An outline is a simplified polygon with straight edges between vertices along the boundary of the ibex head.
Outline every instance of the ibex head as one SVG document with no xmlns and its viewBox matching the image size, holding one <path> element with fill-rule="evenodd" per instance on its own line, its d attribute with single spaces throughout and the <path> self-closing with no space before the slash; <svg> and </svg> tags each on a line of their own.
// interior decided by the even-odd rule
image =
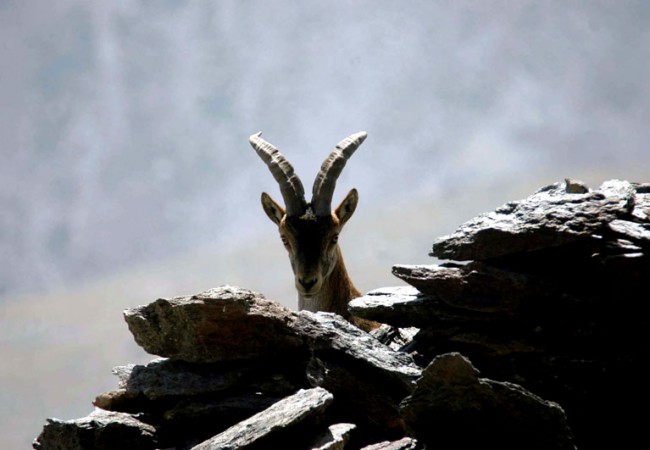
<svg viewBox="0 0 650 450">
<path fill-rule="evenodd" d="M 250 137 L 251 144 L 261 158 L 267 165 L 278 183 L 285 205 L 284 209 L 266 193 L 262 193 L 262 206 L 269 218 L 278 226 L 282 241 L 287 251 L 295 277 L 295 285 L 301 298 L 309 299 L 320 293 L 327 279 L 342 261 L 338 240 L 338 236 L 344 225 L 350 218 L 354 212 L 358 202 L 358 194 L 355 188 L 351 190 L 333 212 L 331 204 L 336 182 L 348 159 L 368 135 L 364 132 L 358 132 L 341 141 L 323 163 L 314 183 L 311 202 L 307 203 L 302 183 L 289 162 L 275 147 L 261 138 L 261 132 Z M 346 282 L 353 288 L 343 267 Z M 341 299 L 346 305 L 350 298 Z"/>
</svg>

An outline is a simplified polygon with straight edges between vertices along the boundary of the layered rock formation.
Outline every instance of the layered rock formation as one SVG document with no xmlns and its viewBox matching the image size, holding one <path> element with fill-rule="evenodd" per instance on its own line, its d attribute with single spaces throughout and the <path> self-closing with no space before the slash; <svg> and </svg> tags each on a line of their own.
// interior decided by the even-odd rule
<svg viewBox="0 0 650 450">
<path fill-rule="evenodd" d="M 580 448 L 601 448 L 606 439 L 617 437 L 619 443 L 636 436 L 630 405 L 634 395 L 648 398 L 640 367 L 648 352 L 645 347 L 647 331 L 642 292 L 648 281 L 650 234 L 650 188 L 614 180 L 593 191 L 580 183 L 568 181 L 546 187 L 524 200 L 511 203 L 462 225 L 456 233 L 436 240 L 432 254 L 457 262 L 428 266 L 395 266 L 393 272 L 412 286 L 376 290 L 350 304 L 353 314 L 388 324 L 369 335 L 334 314 L 290 311 L 256 293 L 228 285 L 191 296 L 163 299 L 125 311 L 125 319 L 139 346 L 159 357 L 147 364 L 115 367 L 119 387 L 95 398 L 96 410 L 85 418 L 69 421 L 49 420 L 33 446 L 38 449 L 230 449 L 239 448 L 354 449 L 489 448 L 574 449 L 577 441 Z"/>
<path fill-rule="evenodd" d="M 338 316 L 328 313 L 292 312 L 254 292 L 234 287 L 224 286 L 192 296 L 163 299 L 125 312 L 126 321 L 137 342 L 148 351 L 163 357 L 144 365 L 119 366 L 113 370 L 119 379 L 118 389 L 99 395 L 94 403 L 98 410 L 86 418 L 66 422 L 50 420 L 35 443 L 37 449 L 138 448 L 218 449 L 223 448 L 340 448 L 346 445 L 360 446 L 404 437 L 404 427 L 399 411 L 399 402 L 410 393 L 421 371 L 408 354 L 395 351 Z M 116 438 L 124 429 L 139 439 Z M 103 418 L 116 417 L 115 423 Z"/>
<path fill-rule="evenodd" d="M 491 415 L 500 410 L 507 417 L 509 398 L 529 395 L 522 387 L 479 379 L 476 370 L 458 354 L 436 359 L 423 371 L 406 352 L 396 351 L 338 316 L 328 313 L 292 312 L 256 293 L 243 289 L 225 286 L 192 296 L 163 299 L 125 312 L 126 321 L 136 340 L 144 348 L 165 357 L 156 359 L 145 365 L 118 366 L 113 370 L 119 380 L 118 389 L 99 395 L 94 402 L 97 410 L 87 417 L 66 422 L 50 419 L 34 445 L 38 450 L 103 448 L 138 449 L 168 448 L 201 450 L 240 448 L 353 449 L 358 448 L 393 449 L 416 449 L 436 440 L 441 443 L 450 438 L 441 430 L 431 435 L 431 426 L 426 424 L 427 411 L 444 416 L 447 405 L 437 405 L 436 396 L 455 395 L 471 386 L 472 394 L 455 403 L 454 409 L 464 402 L 489 405 Z M 538 411 L 520 419 L 534 429 L 538 414 L 554 416 L 552 425 L 544 423 L 548 435 L 563 437 L 561 449 L 572 449 L 571 437 L 560 406 L 539 400 Z M 493 437 L 505 448 L 510 448 L 511 434 L 504 421 L 495 425 Z M 453 381 L 445 385 L 445 389 L 431 389 L 430 373 L 449 373 Z M 383 328 L 376 336 L 394 343 L 409 334 Z M 449 369 L 449 359 L 461 358 L 466 367 L 456 376 Z M 456 429 L 460 443 L 466 434 Z M 522 439 L 536 439 L 536 435 L 528 433 Z M 483 414 L 479 409 L 474 416 L 479 421 Z M 421 443 L 412 437 L 423 436 Z"/>
<path fill-rule="evenodd" d="M 542 188 L 524 200 L 512 202 L 463 224 L 455 233 L 435 240 L 431 255 L 459 262 L 425 266 L 396 265 L 392 272 L 412 286 L 380 289 L 352 302 L 351 311 L 357 315 L 397 326 L 416 326 L 422 329 L 404 349 L 422 363 L 449 351 L 461 352 L 487 377 L 519 384 L 543 397 L 558 402 L 565 410 L 580 448 L 601 448 L 607 441 L 616 447 L 635 441 L 641 434 L 641 420 L 632 405 L 649 397 L 643 367 L 649 353 L 647 345 L 649 333 L 645 306 L 650 278 L 650 189 L 648 185 L 613 180 L 592 191 L 580 182 L 567 181 Z"/>
</svg>

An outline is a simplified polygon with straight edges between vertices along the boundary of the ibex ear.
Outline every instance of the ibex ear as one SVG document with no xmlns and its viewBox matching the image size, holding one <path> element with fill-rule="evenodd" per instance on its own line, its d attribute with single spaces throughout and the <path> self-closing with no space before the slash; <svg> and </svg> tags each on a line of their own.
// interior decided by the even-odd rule
<svg viewBox="0 0 650 450">
<path fill-rule="evenodd" d="M 357 206 L 358 202 L 358 193 L 356 189 L 352 189 L 346 196 L 337 208 L 336 207 L 335 214 L 340 222 L 341 227 L 348 221 L 354 212 Z"/>
<path fill-rule="evenodd" d="M 264 192 L 261 197 L 261 200 L 263 208 L 268 217 L 275 223 L 279 225 L 282 219 L 285 215 L 285 210 L 266 193 Z"/>
</svg>

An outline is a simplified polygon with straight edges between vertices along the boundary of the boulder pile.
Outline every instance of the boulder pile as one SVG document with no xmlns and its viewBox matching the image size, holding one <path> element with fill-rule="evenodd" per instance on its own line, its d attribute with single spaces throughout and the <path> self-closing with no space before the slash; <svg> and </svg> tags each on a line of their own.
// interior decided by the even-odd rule
<svg viewBox="0 0 650 450">
<path fill-rule="evenodd" d="M 481 215 L 460 226 L 455 233 L 435 240 L 431 255 L 454 262 L 428 266 L 396 265 L 392 272 L 411 286 L 379 289 L 351 302 L 352 314 L 400 327 L 413 326 L 421 329 L 404 349 L 420 364 L 450 351 L 463 353 L 486 377 L 518 384 L 545 398 L 559 403 L 565 410 L 579 448 L 602 448 L 606 442 L 618 448 L 641 437 L 645 428 L 634 405 L 650 398 L 644 367 L 649 355 L 650 331 L 645 307 L 650 299 L 650 185 L 611 180 L 593 191 L 580 182 L 568 180 L 542 188 L 526 199 L 507 203 L 493 212 Z"/>
<path fill-rule="evenodd" d="M 70 449 L 103 448 L 137 449 L 176 448 L 180 449 L 269 448 L 283 442 L 278 448 L 329 448 L 337 441 L 340 449 L 345 442 L 366 443 L 375 437 L 380 441 L 404 437 L 398 403 L 409 394 L 421 372 L 408 354 L 396 352 L 340 317 L 330 313 L 293 312 L 255 292 L 230 286 L 223 286 L 196 295 L 157 300 L 150 304 L 125 311 L 125 319 L 138 344 L 151 353 L 161 356 L 147 364 L 115 367 L 114 372 L 119 378 L 119 389 L 99 395 L 94 401 L 97 411 L 86 418 L 65 422 L 50 419 L 34 446 L 39 449 L 65 448 Z M 133 439 L 115 438 L 123 433 Z"/>
<path fill-rule="evenodd" d="M 459 353 L 444 354 L 421 368 L 408 353 L 395 350 L 379 340 L 390 340 L 394 348 L 401 331 L 386 327 L 374 337 L 332 313 L 293 312 L 255 292 L 227 285 L 195 295 L 157 300 L 150 304 L 125 311 L 126 321 L 138 344 L 148 351 L 161 356 L 145 365 L 122 365 L 113 370 L 119 380 L 118 389 L 98 395 L 94 402 L 96 410 L 85 418 L 68 421 L 50 419 L 33 445 L 37 449 L 193 449 L 197 450 L 267 448 L 324 449 L 419 449 L 429 445 L 478 442 L 489 439 L 513 450 L 524 442 L 534 449 L 552 441 L 557 449 L 574 449 L 563 410 L 516 385 L 480 378 L 471 363 Z M 481 433 L 467 435 L 465 427 L 478 427 Z M 491 427 L 478 424 L 491 416 Z M 511 423 L 523 424 L 514 434 Z"/>
<path fill-rule="evenodd" d="M 646 318 L 642 313 L 647 290 L 650 238 L 650 186 L 611 180 L 595 191 L 571 180 L 546 187 L 524 200 L 511 203 L 462 225 L 454 234 L 436 240 L 432 255 L 455 262 L 429 266 L 395 266 L 392 272 L 411 286 L 377 289 L 349 304 L 354 315 L 388 324 L 369 335 L 333 313 L 293 312 L 255 292 L 227 285 L 191 296 L 162 299 L 125 311 L 125 319 L 138 345 L 158 357 L 145 365 L 123 365 L 113 370 L 119 381 L 116 389 L 97 396 L 94 411 L 85 418 L 66 421 L 50 418 L 33 445 L 37 449 L 261 449 L 268 448 L 397 450 L 435 448 L 569 449 L 602 447 L 603 439 L 616 435 L 621 443 L 642 432 L 640 416 L 634 423 L 631 404 L 635 395 L 648 399 L 641 364 L 648 355 Z"/>
</svg>

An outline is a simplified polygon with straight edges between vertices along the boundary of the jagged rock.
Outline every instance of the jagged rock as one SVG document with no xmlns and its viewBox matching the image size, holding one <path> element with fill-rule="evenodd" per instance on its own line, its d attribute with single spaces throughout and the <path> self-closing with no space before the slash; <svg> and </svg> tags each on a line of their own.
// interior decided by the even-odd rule
<svg viewBox="0 0 650 450">
<path fill-rule="evenodd" d="M 609 225 L 610 230 L 614 232 L 619 238 L 626 239 L 634 243 L 643 247 L 650 247 L 650 225 L 646 224 L 642 224 L 624 220 L 614 220 Z"/>
<path fill-rule="evenodd" d="M 297 364 L 296 372 L 306 373 L 310 385 L 330 388 L 338 400 L 334 410 L 342 412 L 340 420 L 360 424 L 363 434 L 368 427 L 400 429 L 397 404 L 409 393 L 413 382 L 421 373 L 409 355 L 396 352 L 337 315 L 327 313 L 291 312 L 249 291 L 228 287 L 212 290 L 198 295 L 158 301 L 127 313 L 127 320 L 138 342 L 149 351 L 163 353 L 187 360 L 201 360 L 207 362 L 193 363 L 176 360 L 166 360 L 135 369 L 131 367 L 118 368 L 118 374 L 124 371 L 122 390 L 101 396 L 96 402 L 107 408 L 116 403 L 121 410 L 156 411 L 155 416 L 160 417 L 161 407 L 150 401 L 177 391 L 179 399 L 186 390 L 214 392 L 226 387 L 231 379 L 238 379 L 253 356 L 272 367 L 281 359 Z M 240 369 L 233 374 L 226 371 L 218 374 L 205 363 L 221 358 L 227 358 Z M 183 339 L 204 347 L 198 351 L 187 349 L 188 345 Z M 269 333 L 269 342 L 259 343 L 262 333 Z M 220 412 L 211 402 L 203 410 Z M 177 402 L 170 407 L 166 401 L 162 410 L 177 409 Z M 254 375 L 262 377 L 268 370 L 256 370 Z M 174 380 L 170 385 L 158 381 L 166 379 Z M 250 387 L 262 382 L 250 379 Z M 195 325 L 185 325 L 189 316 Z M 261 348 L 268 348 L 267 354 L 260 355 Z M 148 401 L 149 405 L 142 405 L 143 398 Z M 249 356 L 247 360 L 240 359 L 242 355 Z M 245 330 L 237 334 L 232 330 Z M 213 347 L 207 348 L 206 341 Z M 371 381 L 362 383 L 363 378 Z"/>
<path fill-rule="evenodd" d="M 650 399 L 645 374 L 649 326 L 644 301 L 650 267 L 650 185 L 611 180 L 595 190 L 568 178 L 564 184 L 549 185 L 526 199 L 509 203 L 462 226 L 458 232 L 436 241 L 437 256 L 475 261 L 463 265 L 452 263 L 435 266 L 394 266 L 393 273 L 413 286 L 378 289 L 350 303 L 350 312 L 359 317 L 389 324 L 367 334 L 339 317 L 328 313 L 292 312 L 252 291 L 225 286 L 192 296 L 164 299 L 126 311 L 124 316 L 137 342 L 151 353 L 167 357 L 142 366 L 126 365 L 114 369 L 120 380 L 118 389 L 98 396 L 94 405 L 114 412 L 99 411 L 76 421 L 50 420 L 34 445 L 38 448 L 95 448 L 97 440 L 119 433 L 119 448 L 167 448 L 187 449 L 208 439 L 199 448 L 268 448 L 340 448 L 349 437 L 348 448 L 394 449 L 488 447 L 509 448 L 574 448 L 563 411 L 530 392 L 561 403 L 580 448 L 630 447 L 644 431 L 644 418 L 630 406 Z M 287 396 L 311 385 L 314 394 L 322 406 L 306 407 L 304 421 L 294 415 L 302 407 L 286 405 Z M 462 352 L 478 367 L 485 378 L 462 356 L 448 352 Z M 406 432 L 417 434 L 418 441 L 404 437 Z M 131 436 L 144 441 L 131 447 Z"/>
<path fill-rule="evenodd" d="M 379 327 L 369 333 L 383 344 L 395 351 L 398 351 L 411 342 L 414 336 L 418 333 L 419 329 L 415 327 L 408 327 L 400 328 L 384 324 L 383 324 Z"/>
<path fill-rule="evenodd" d="M 339 420 L 352 422 L 364 427 L 364 433 L 369 426 L 375 433 L 391 435 L 402 432 L 402 426 L 398 411 L 399 402 L 411 391 L 414 381 L 419 377 L 421 372 L 409 355 L 394 351 L 340 317 L 330 313 L 313 313 L 306 311 L 300 311 L 297 326 L 301 334 L 307 338 L 311 351 L 312 357 L 307 368 L 307 376 L 312 386 L 321 386 L 334 394 L 336 400 L 332 408 L 332 414 Z"/>
<path fill-rule="evenodd" d="M 633 219 L 639 222 L 646 223 L 650 223 L 650 190 L 648 189 L 640 190 L 639 186 L 636 187 L 635 204 L 634 209 L 632 213 Z"/>
<path fill-rule="evenodd" d="M 311 450 L 344 450 L 347 444 L 350 439 L 350 435 L 356 427 L 356 425 L 348 423 L 338 423 L 330 426 L 327 431 L 323 433 L 313 442 L 307 447 Z"/>
<path fill-rule="evenodd" d="M 650 194 L 650 183 L 643 183 L 633 182 L 635 183 L 631 183 L 634 187 L 638 195 L 639 194 Z"/>
<path fill-rule="evenodd" d="M 583 182 L 579 180 L 574 180 L 570 178 L 565 178 L 565 189 L 567 193 L 572 194 L 579 194 L 588 193 L 590 190 L 588 186 Z"/>
<path fill-rule="evenodd" d="M 149 305 L 129 310 L 125 314 L 131 330 L 139 344 L 149 351 L 163 356 L 171 354 L 176 358 L 187 361 L 211 362 L 221 360 L 249 360 L 255 357 L 265 360 L 273 360 L 275 356 L 288 354 L 293 356 L 322 351 L 339 352 L 351 361 L 362 361 L 368 366 L 385 373 L 387 377 L 407 386 L 420 372 L 407 355 L 396 353 L 366 333 L 334 314 L 328 313 L 292 312 L 258 294 L 238 288 L 222 287 L 191 296 L 157 300 Z M 172 370 L 181 363 L 167 361 L 152 364 L 151 368 L 140 368 L 137 372 L 159 377 L 161 370 Z M 212 384 L 227 383 L 222 377 L 215 379 L 210 378 Z M 188 342 L 195 344 L 201 349 L 191 350 Z M 137 377 L 131 380 L 132 386 L 140 382 Z M 204 379 L 200 376 L 195 375 L 192 382 Z M 129 379 L 134 374 L 127 370 Z"/>
<path fill-rule="evenodd" d="M 507 317 L 516 314 L 524 303 L 529 307 L 532 303 L 563 295 L 561 289 L 553 282 L 533 275 L 506 270 L 477 261 L 462 266 L 453 264 L 437 265 L 393 265 L 393 274 L 415 287 L 420 291 L 435 300 L 424 303 L 434 307 L 450 307 L 455 311 L 462 310 L 467 314 L 472 313 L 476 315 L 475 319 L 485 318 L 491 320 L 497 317 Z M 565 295 L 564 302 L 569 302 Z"/>
<path fill-rule="evenodd" d="M 597 190 L 584 193 L 568 193 L 565 184 L 557 183 L 544 187 L 526 199 L 507 203 L 493 212 L 480 215 L 462 225 L 451 235 L 438 238 L 434 243 L 431 255 L 440 258 L 460 261 L 469 260 L 487 260 L 508 255 L 564 245 L 578 241 L 591 239 L 614 220 L 631 216 L 634 207 L 635 187 L 626 181 L 612 180 L 605 183 Z"/>
<path fill-rule="evenodd" d="M 395 266 L 392 273 L 418 288 L 423 294 L 412 293 L 418 301 L 404 302 L 401 309 L 412 308 L 408 317 L 419 316 L 431 318 L 426 330 L 415 336 L 413 341 L 415 348 L 429 337 L 431 342 L 453 341 L 459 349 L 467 350 L 467 345 L 479 346 L 481 352 L 492 357 L 501 357 L 515 353 L 526 354 L 556 351 L 560 354 L 579 345 L 581 349 L 586 350 L 582 336 L 592 337 L 594 332 L 593 320 L 598 317 L 597 298 L 590 292 L 570 289 L 557 277 L 543 277 L 533 274 L 507 270 L 481 262 L 473 262 L 463 266 L 449 264 L 442 266 Z M 363 315 L 357 309 L 353 308 L 355 314 Z M 375 317 L 369 310 L 366 315 Z M 472 361 L 476 353 L 471 353 Z"/>
<path fill-rule="evenodd" d="M 196 295 L 157 300 L 151 304 L 126 310 L 124 314 L 128 325 L 138 344 L 151 354 L 192 362 L 212 362 L 248 359 L 252 358 L 282 356 L 303 346 L 302 339 L 293 332 L 291 325 L 294 314 L 279 304 L 265 299 L 263 295 L 237 287 L 223 286 Z"/>
<path fill-rule="evenodd" d="M 225 363 L 195 363 L 161 358 L 144 365 L 130 365 L 117 367 L 112 370 L 119 378 L 119 389 L 99 396 L 94 403 L 98 407 L 116 411 L 145 413 L 149 422 L 156 425 L 160 442 L 166 446 L 175 447 L 192 440 L 198 442 L 266 408 L 300 388 L 308 386 L 305 376 L 305 361 L 279 360 L 260 360 Z"/>
<path fill-rule="evenodd" d="M 419 328 L 432 326 L 438 322 L 449 320 L 466 321 L 466 315 L 452 310 L 442 302 L 433 297 L 423 294 L 415 288 L 410 286 L 397 286 L 380 288 L 369 292 L 365 295 L 351 301 L 348 307 L 353 315 L 378 321 L 398 327 L 414 327 Z"/>
<path fill-rule="evenodd" d="M 390 349 L 368 334 L 336 315 L 328 313 L 290 312 L 252 292 L 228 287 L 213 290 L 193 296 L 158 301 L 127 313 L 127 319 L 138 342 L 150 351 L 164 352 L 186 359 L 208 361 L 217 359 L 216 355 L 224 355 L 231 360 L 219 363 L 191 362 L 175 359 L 157 360 L 145 366 L 127 366 L 115 368 L 121 381 L 119 390 L 98 397 L 95 404 L 112 409 L 146 412 L 159 427 L 163 438 L 173 435 L 174 421 L 181 422 L 195 413 L 198 419 L 193 422 L 202 426 L 211 418 L 228 412 L 219 403 L 227 400 L 233 410 L 230 417 L 239 418 L 237 401 L 248 410 L 265 406 L 264 401 L 275 400 L 283 383 L 291 388 L 302 387 L 305 373 L 309 384 L 330 389 L 337 399 L 333 415 L 339 420 L 357 423 L 361 426 L 360 436 L 367 434 L 368 428 L 397 430 L 401 429 L 397 405 L 409 392 L 420 372 L 410 356 Z M 268 355 L 259 355 L 260 343 L 247 332 L 234 336 L 233 331 L 256 326 L 270 332 L 279 329 L 283 338 L 274 337 L 275 343 Z M 178 339 L 189 339 L 193 342 L 211 342 L 215 348 L 190 352 Z M 184 318 L 189 316 L 195 325 L 180 338 L 176 329 L 186 327 Z M 224 348 L 235 348 L 240 355 L 249 355 L 246 360 L 227 355 Z M 235 384 L 242 386 L 236 394 L 229 393 Z M 276 392 L 269 392 L 275 381 Z M 263 398 L 252 395 L 263 391 Z M 284 346 L 284 351 L 279 352 L 277 346 Z M 158 333 L 163 336 L 148 338 Z M 286 368 L 278 371 L 279 364 Z"/>
<path fill-rule="evenodd" d="M 300 390 L 295 394 L 280 401 L 263 411 L 247 419 L 191 449 L 196 450 L 241 449 L 281 448 L 281 444 L 290 442 L 294 445 L 308 438 L 313 431 L 314 421 L 321 417 L 333 400 L 333 395 L 320 387 L 307 390 Z M 302 426 L 303 430 L 298 429 Z"/>
<path fill-rule="evenodd" d="M 360 450 L 416 450 L 423 447 L 418 446 L 417 441 L 414 439 L 406 437 L 399 440 L 390 442 L 386 441 L 364 447 Z"/>
<path fill-rule="evenodd" d="M 116 367 L 112 370 L 119 377 L 119 387 L 146 397 L 151 400 L 169 397 L 211 395 L 230 390 L 246 388 L 269 393 L 284 393 L 296 390 L 296 384 L 301 382 L 300 372 L 304 363 L 287 360 L 250 360 L 234 363 L 195 363 L 159 358 L 145 365 L 129 365 Z"/>
<path fill-rule="evenodd" d="M 124 413 L 112 412 L 97 409 L 86 417 L 68 421 L 61 421 L 57 419 L 49 419 L 42 432 L 34 442 L 33 449 L 42 450 L 77 450 L 100 449 L 144 450 L 157 448 L 155 427 L 142 422 L 132 415 Z"/>
<path fill-rule="evenodd" d="M 431 448 L 478 448 L 568 450 L 575 449 L 571 432 L 568 426 L 564 412 L 560 406 L 555 403 L 544 400 L 515 384 L 479 378 L 479 373 L 466 358 L 456 352 L 436 357 L 425 370 L 413 393 L 402 402 L 401 411 L 406 424 L 418 441 Z"/>
<path fill-rule="evenodd" d="M 403 386 L 408 389 L 416 378 L 420 376 L 420 370 L 408 355 L 394 351 L 382 344 L 375 338 L 346 321 L 342 317 L 332 313 L 301 311 L 298 313 L 299 319 L 296 323 L 296 331 L 306 339 L 313 355 L 335 355 L 338 360 L 346 360 L 365 366 L 377 376 L 383 378 L 386 382 Z"/>
</svg>

